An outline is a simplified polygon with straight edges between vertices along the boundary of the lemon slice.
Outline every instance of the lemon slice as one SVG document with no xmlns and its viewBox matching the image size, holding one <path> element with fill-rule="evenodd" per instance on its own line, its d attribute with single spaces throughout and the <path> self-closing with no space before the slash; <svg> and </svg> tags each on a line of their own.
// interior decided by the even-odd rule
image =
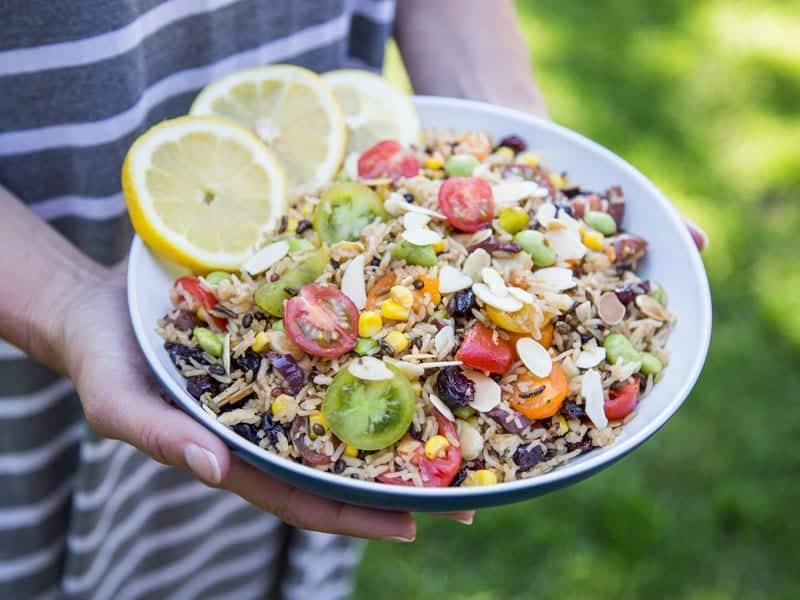
<svg viewBox="0 0 800 600">
<path fill-rule="evenodd" d="M 347 135 L 343 114 L 329 88 L 319 76 L 304 68 L 287 65 L 271 65 L 239 71 L 215 81 L 202 90 L 191 106 L 190 115 L 216 115 L 232 119 L 249 128 L 276 153 L 285 169 L 291 192 L 297 195 L 313 191 L 334 178 L 343 160 Z"/>
<path fill-rule="evenodd" d="M 321 77 L 331 88 L 344 113 L 348 129 L 348 153 L 360 153 L 380 140 L 389 139 L 395 140 L 407 146 L 417 143 L 420 137 L 420 122 L 410 97 L 379 76 L 366 71 L 343 69 L 326 73 Z"/>
<path fill-rule="evenodd" d="M 189 116 L 163 122 L 147 131 L 133 143 L 123 163 L 122 186 L 134 229 L 152 249 L 179 263 L 198 271 L 217 269 L 235 270 L 250 256 L 265 234 L 273 229 L 277 220 L 286 210 L 286 179 L 282 167 L 271 151 L 253 133 L 231 121 L 219 118 Z"/>
</svg>

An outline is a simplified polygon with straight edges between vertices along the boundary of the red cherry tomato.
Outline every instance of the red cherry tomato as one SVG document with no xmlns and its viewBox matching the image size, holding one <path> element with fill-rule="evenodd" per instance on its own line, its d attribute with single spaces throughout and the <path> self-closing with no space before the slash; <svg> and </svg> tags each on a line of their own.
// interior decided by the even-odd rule
<svg viewBox="0 0 800 600">
<path fill-rule="evenodd" d="M 284 325 L 286 333 L 298 346 L 311 355 L 323 357 L 337 357 L 351 350 L 358 342 L 358 309 L 348 297 L 334 287 L 317 284 L 307 284 L 300 290 L 300 294 L 285 303 Z"/>
<path fill-rule="evenodd" d="M 218 301 L 215 295 L 203 287 L 198 277 L 190 276 L 184 276 L 177 279 L 173 285 L 176 289 L 180 286 L 184 292 L 188 294 L 209 313 L 217 305 Z M 208 314 L 208 317 L 218 329 L 224 331 L 227 326 L 227 319 Z M 183 298 L 182 294 L 178 293 L 179 297 Z"/>
<path fill-rule="evenodd" d="M 377 143 L 363 152 L 358 161 L 358 176 L 367 179 L 373 179 L 386 177 L 396 179 L 403 177 L 415 177 L 419 171 L 419 163 L 415 155 L 399 143 L 392 140 L 385 140 Z"/>
<path fill-rule="evenodd" d="M 458 472 L 461 465 L 462 455 L 459 438 L 454 424 L 444 417 L 437 411 L 435 415 L 438 423 L 438 434 L 446 437 L 450 443 L 443 457 L 430 459 L 425 456 L 423 446 L 418 447 L 411 459 L 412 463 L 418 466 L 424 487 L 446 487 L 452 482 Z M 409 486 L 413 485 L 413 481 L 401 479 L 397 473 L 380 474 L 377 479 L 384 483 Z"/>
<path fill-rule="evenodd" d="M 506 374 L 514 360 L 514 351 L 510 343 L 505 340 L 499 338 L 495 342 L 492 330 L 482 324 L 478 323 L 469 331 L 456 354 L 456 359 L 475 369 L 497 374 Z"/>
<path fill-rule="evenodd" d="M 484 180 L 476 177 L 451 177 L 444 182 L 440 188 L 438 198 L 440 208 L 447 218 L 448 222 L 455 228 L 465 232 L 473 232 L 488 226 L 491 222 L 495 214 L 495 209 L 492 190 L 488 183 Z"/>
<path fill-rule="evenodd" d="M 624 385 L 618 388 L 612 388 L 609 392 L 608 397 L 604 404 L 604 410 L 606 417 L 610 420 L 619 420 L 623 419 L 632 412 L 638 403 L 639 391 L 639 379 L 635 376 L 629 378 Z"/>
</svg>

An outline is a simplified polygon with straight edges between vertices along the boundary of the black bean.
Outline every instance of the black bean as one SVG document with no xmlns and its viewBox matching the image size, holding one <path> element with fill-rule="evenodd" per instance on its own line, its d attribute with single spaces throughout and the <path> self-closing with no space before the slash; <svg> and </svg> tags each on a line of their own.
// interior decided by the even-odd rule
<svg viewBox="0 0 800 600">
<path fill-rule="evenodd" d="M 467 467 L 461 467 L 449 485 L 451 487 L 459 487 L 463 483 L 466 478 L 467 474 Z"/>
<path fill-rule="evenodd" d="M 213 310 L 226 316 L 233 319 L 237 318 L 238 316 L 234 311 L 228 308 L 223 305 L 218 303 L 214 306 Z"/>
<path fill-rule="evenodd" d="M 334 473 L 339 474 L 340 474 L 345 470 L 346 466 L 343 460 L 341 459 L 340 459 L 335 462 L 333 469 Z"/>
<path fill-rule="evenodd" d="M 253 320 L 253 316 L 251 314 L 247 314 L 243 317 L 242 322 L 242 326 L 248 329 L 251 325 Z"/>
<path fill-rule="evenodd" d="M 407 193 L 403 195 L 404 199 L 407 203 L 411 203 L 414 201 L 414 197 L 412 194 L 408 193 Z"/>
<path fill-rule="evenodd" d="M 267 317 L 264 313 L 260 311 L 255 311 L 257 312 L 253 313 L 254 318 L 260 321 L 266 321 Z"/>
<path fill-rule="evenodd" d="M 557 211 L 557 215 L 563 213 L 569 216 L 573 216 L 573 211 L 569 204 L 565 203 L 557 203 L 556 206 Z"/>
<path fill-rule="evenodd" d="M 208 375 L 199 375 L 187 378 L 187 390 L 194 398 L 198 400 L 206 393 L 210 393 L 212 396 L 218 394 L 218 383 L 213 378 Z"/>
<path fill-rule="evenodd" d="M 586 437 L 579 442 L 575 443 L 567 443 L 566 447 L 568 452 L 571 452 L 577 449 L 581 449 L 581 454 L 585 454 L 593 449 L 593 446 L 590 438 Z"/>
<path fill-rule="evenodd" d="M 502 377 L 502 375 L 495 373 L 493 373 L 489 375 L 491 379 L 498 383 L 501 381 Z"/>
<path fill-rule="evenodd" d="M 540 446 L 535 446 L 529 450 L 524 447 L 519 447 L 515 452 L 513 456 L 514 461 L 522 472 L 530 469 L 543 460 L 545 453 Z"/>
<path fill-rule="evenodd" d="M 276 233 L 280 234 L 284 233 L 286 231 L 288 224 L 288 216 L 284 214 L 285 215 L 282 215 L 279 223 L 278 232 Z"/>
<path fill-rule="evenodd" d="M 381 259 L 378 257 L 376 256 L 372 258 L 370 262 L 370 265 L 375 267 L 380 266 L 381 262 Z"/>
<path fill-rule="evenodd" d="M 586 344 L 588 342 L 593 339 L 593 335 L 586 333 L 581 333 L 580 336 L 581 342 L 582 344 Z"/>
<path fill-rule="evenodd" d="M 585 411 L 583 407 L 575 403 L 571 402 L 565 402 L 561 410 L 562 415 L 568 418 L 581 418 L 585 416 Z"/>
<path fill-rule="evenodd" d="M 219 375 L 225 375 L 226 373 L 225 368 L 221 365 L 216 364 L 211 366 L 208 370 L 210 374 Z"/>
<path fill-rule="evenodd" d="M 239 423 L 232 427 L 233 431 L 242 437 L 253 443 L 258 444 L 258 435 L 257 437 L 258 429 L 254 425 L 247 423 Z"/>
<path fill-rule="evenodd" d="M 318 423 L 314 423 L 311 428 L 312 432 L 317 436 L 321 436 L 325 434 L 325 430 L 323 426 L 322 425 Z"/>
<path fill-rule="evenodd" d="M 248 349 L 240 356 L 233 359 L 234 365 L 245 373 L 250 371 L 257 372 L 261 364 L 262 357 L 251 349 Z"/>
<path fill-rule="evenodd" d="M 471 289 L 467 289 L 458 291 L 453 295 L 448 304 L 448 312 L 455 317 L 465 317 L 470 315 L 475 302 L 475 296 Z"/>
<path fill-rule="evenodd" d="M 301 219 L 298 223 L 296 230 L 296 234 L 301 234 L 310 229 L 311 229 L 312 225 L 311 221 L 307 219 Z"/>
<path fill-rule="evenodd" d="M 182 360 L 188 362 L 191 358 L 201 364 L 208 364 L 201 349 L 194 347 L 169 342 L 165 342 L 164 346 L 167 351 L 172 363 L 178 366 L 178 362 Z"/>
<path fill-rule="evenodd" d="M 572 187 L 562 188 L 561 192 L 568 198 L 573 198 L 581 194 L 581 190 L 579 186 L 570 186 Z M 571 209 L 569 213 L 571 215 Z"/>
<path fill-rule="evenodd" d="M 298 294 L 299 290 L 295 288 L 289 287 L 284 288 L 284 290 L 287 294 L 291 296 L 295 296 Z"/>
<path fill-rule="evenodd" d="M 522 152 L 527 149 L 527 144 L 520 136 L 515 134 L 510 134 L 501 139 L 498 145 L 507 147 L 511 149 L 516 153 Z"/>
<path fill-rule="evenodd" d="M 424 282 L 420 279 L 415 279 L 413 283 L 414 288 L 417 290 L 421 290 L 424 286 Z"/>
<path fill-rule="evenodd" d="M 277 445 L 280 433 L 285 433 L 283 426 L 279 423 L 274 421 L 269 413 L 265 413 L 262 418 L 261 427 L 270 443 L 274 445 Z"/>
<path fill-rule="evenodd" d="M 340 265 L 339 261 L 336 260 L 332 258 L 331 257 L 330 262 L 331 266 L 335 269 L 337 269 L 341 266 Z"/>
</svg>

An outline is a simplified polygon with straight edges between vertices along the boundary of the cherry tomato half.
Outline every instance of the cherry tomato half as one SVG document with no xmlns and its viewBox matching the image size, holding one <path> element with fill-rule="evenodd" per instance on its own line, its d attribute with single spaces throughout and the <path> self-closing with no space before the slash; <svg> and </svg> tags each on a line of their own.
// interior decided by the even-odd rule
<svg viewBox="0 0 800 600">
<path fill-rule="evenodd" d="M 558 413 L 562 406 L 568 390 L 568 383 L 564 372 L 559 363 L 554 361 L 550 374 L 546 377 L 538 377 L 526 370 L 517 380 L 517 386 L 521 383 L 527 384 L 525 392 L 516 387 L 510 401 L 512 407 L 532 420 L 548 418 Z"/>
<path fill-rule="evenodd" d="M 439 207 L 453 227 L 465 232 L 474 232 L 489 225 L 495 214 L 495 209 L 493 195 L 491 188 L 485 180 L 475 177 L 451 177 L 444 182 L 440 188 L 438 196 Z"/>
<path fill-rule="evenodd" d="M 385 140 L 377 143 L 363 152 L 358 161 L 358 176 L 367 179 L 374 179 L 386 177 L 396 179 L 403 177 L 415 177 L 419 171 L 419 163 L 415 155 L 398 142 L 393 140 Z"/>
<path fill-rule="evenodd" d="M 451 483 L 460 469 L 462 457 L 459 438 L 454 424 L 444 417 L 437 411 L 435 415 L 438 423 L 438 434 L 446 437 L 450 443 L 443 457 L 430 459 L 425 456 L 423 446 L 418 447 L 410 461 L 419 467 L 422 482 L 424 487 L 446 487 Z M 401 479 L 397 473 L 386 473 L 378 476 L 378 480 L 384 483 L 399 485 L 413 485 L 413 481 Z"/>
<path fill-rule="evenodd" d="M 327 357 L 337 357 L 351 350 L 358 341 L 358 310 L 351 300 L 336 288 L 312 283 L 302 287 L 299 295 L 286 301 L 284 315 L 284 327 L 289 338 L 306 352 L 314 356 Z"/>
<path fill-rule="evenodd" d="M 198 277 L 191 276 L 184 276 L 177 279 L 174 284 L 175 289 L 181 288 L 185 293 L 190 295 L 207 313 L 214 309 L 218 302 L 216 296 L 211 292 L 203 287 Z M 209 318 L 218 329 L 224 331 L 227 326 L 227 319 L 207 314 Z M 179 290 L 178 292 L 179 297 L 183 297 Z"/>
<path fill-rule="evenodd" d="M 619 420 L 623 419 L 634 410 L 638 402 L 639 392 L 639 381 L 637 377 L 633 376 L 628 379 L 622 387 L 609 389 L 608 397 L 604 404 L 604 410 L 606 417 L 610 420 Z"/>
<path fill-rule="evenodd" d="M 495 342 L 492 330 L 478 322 L 467 334 L 456 354 L 456 359 L 475 369 L 497 374 L 503 374 L 508 371 L 514 359 L 514 351 L 510 343 L 505 340 L 499 338 Z"/>
</svg>

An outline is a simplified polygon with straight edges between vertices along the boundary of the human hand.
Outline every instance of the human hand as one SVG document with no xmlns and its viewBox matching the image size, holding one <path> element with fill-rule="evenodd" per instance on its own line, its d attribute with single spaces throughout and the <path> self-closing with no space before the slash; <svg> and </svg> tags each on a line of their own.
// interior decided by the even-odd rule
<svg viewBox="0 0 800 600">
<path fill-rule="evenodd" d="M 129 324 L 124 277 L 116 271 L 107 271 L 107 282 L 83 289 L 81 295 L 67 304 L 63 320 L 63 334 L 67 370 L 79 394 L 87 421 L 100 435 L 128 442 L 161 463 L 186 469 L 207 485 L 231 491 L 257 507 L 296 527 L 367 538 L 412 541 L 415 536 L 415 521 L 409 513 L 384 511 L 353 506 L 321 497 L 292 486 L 258 470 L 234 456 L 220 438 L 161 397 L 159 384 L 150 376 Z M 472 512 L 461 512 L 442 515 L 465 523 L 471 521 Z"/>
</svg>

